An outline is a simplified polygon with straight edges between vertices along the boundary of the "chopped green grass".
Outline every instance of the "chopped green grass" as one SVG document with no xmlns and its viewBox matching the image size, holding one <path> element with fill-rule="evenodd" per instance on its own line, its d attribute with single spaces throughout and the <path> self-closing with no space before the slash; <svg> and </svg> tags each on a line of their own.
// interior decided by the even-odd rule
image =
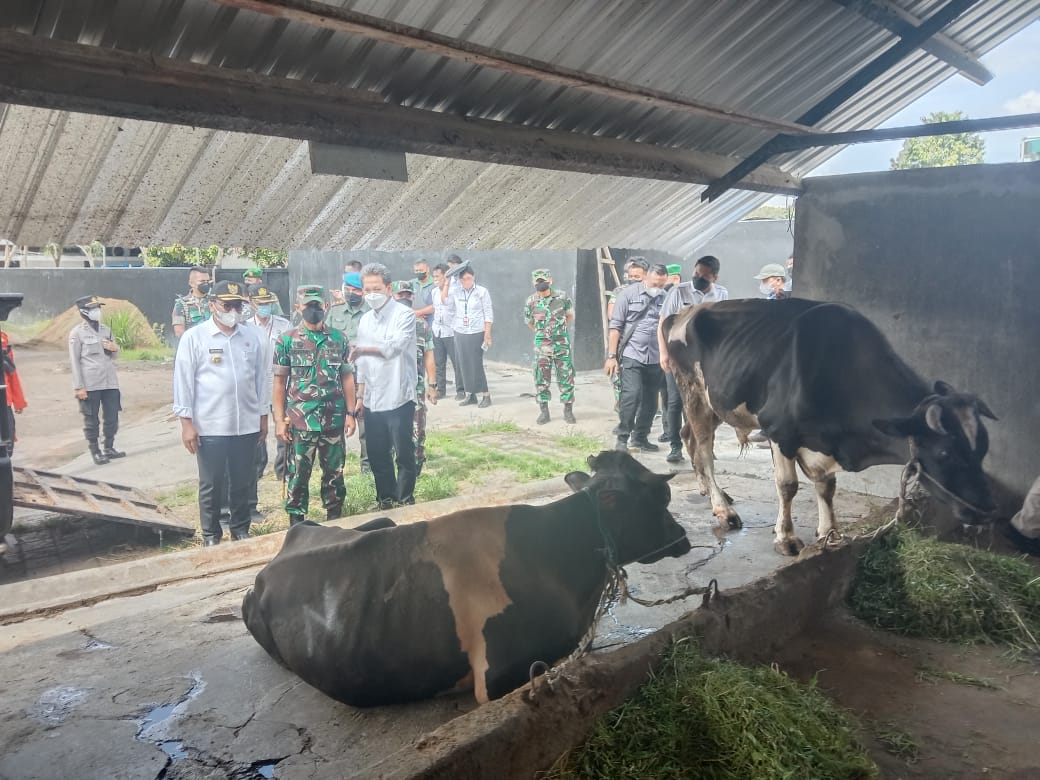
<svg viewBox="0 0 1040 780">
<path fill-rule="evenodd" d="M 596 454 L 605 448 L 602 438 L 580 433 L 569 433 L 556 437 L 555 441 L 565 448 L 579 451 L 588 454 Z"/>
<path fill-rule="evenodd" d="M 902 760 L 909 765 L 916 763 L 920 753 L 920 748 L 913 736 L 908 733 L 895 724 L 887 722 L 874 722 L 871 727 L 874 736 L 887 752 Z"/>
<path fill-rule="evenodd" d="M 876 626 L 900 634 L 951 642 L 1003 644 L 1023 649 L 1040 650 L 1040 582 L 1033 567 L 1022 559 L 979 550 L 963 545 L 940 542 L 902 526 L 897 526 L 873 541 L 860 561 L 849 604 L 854 614 Z"/>
<path fill-rule="evenodd" d="M 964 674 L 950 670 L 945 670 L 923 665 L 917 669 L 915 677 L 918 682 L 933 682 L 946 681 L 956 684 L 987 689 L 998 690 L 999 686 L 987 679 Z"/>
<path fill-rule="evenodd" d="M 855 724 L 813 685 L 803 686 L 780 671 L 764 667 L 750 668 L 724 660 L 704 658 L 688 641 L 675 644 L 661 669 L 632 699 L 597 722 L 585 744 L 562 757 L 547 775 L 553 780 L 614 780 L 618 778 L 724 780 L 767 780 L 813 778 L 833 780 L 862 780 L 878 777 L 878 770 L 855 737 Z"/>
</svg>

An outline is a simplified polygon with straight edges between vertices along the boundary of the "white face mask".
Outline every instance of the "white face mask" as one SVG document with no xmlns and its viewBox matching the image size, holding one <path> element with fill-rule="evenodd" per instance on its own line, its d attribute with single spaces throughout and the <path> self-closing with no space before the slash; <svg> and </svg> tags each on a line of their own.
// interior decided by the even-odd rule
<svg viewBox="0 0 1040 780">
<path fill-rule="evenodd" d="M 101 308 L 92 308 L 86 310 L 86 314 L 88 319 L 95 322 L 99 322 L 101 319 Z"/>
<path fill-rule="evenodd" d="M 759 287 L 760 293 L 764 296 L 769 296 L 774 292 L 772 287 L 768 284 L 764 282 L 761 282 Z"/>
<path fill-rule="evenodd" d="M 213 315 L 217 322 L 226 327 L 233 327 L 238 324 L 239 318 L 239 312 L 231 311 L 226 312 L 222 311 L 216 311 Z"/>
<path fill-rule="evenodd" d="M 659 287 L 645 287 L 645 293 L 651 297 L 656 297 L 660 295 L 665 292 L 663 288 Z"/>
<path fill-rule="evenodd" d="M 384 293 L 372 292 L 364 295 L 365 300 L 372 309 L 377 310 L 381 308 L 388 301 L 388 296 Z"/>
</svg>

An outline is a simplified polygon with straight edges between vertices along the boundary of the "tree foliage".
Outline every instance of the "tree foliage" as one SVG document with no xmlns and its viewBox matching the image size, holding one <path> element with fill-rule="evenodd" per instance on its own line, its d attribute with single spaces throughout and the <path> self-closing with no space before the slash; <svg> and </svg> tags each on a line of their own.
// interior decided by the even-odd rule
<svg viewBox="0 0 1040 780">
<path fill-rule="evenodd" d="M 264 268 L 286 267 L 289 253 L 284 250 L 276 250 L 265 248 L 224 248 L 214 245 L 205 248 L 189 247 L 176 243 L 168 246 L 141 247 L 141 253 L 146 265 L 154 267 L 179 267 L 199 265 L 207 266 L 215 263 L 226 254 L 248 258 L 252 264 Z"/>
<path fill-rule="evenodd" d="M 967 132 L 957 134 L 912 138 L 906 139 L 897 157 L 890 161 L 892 170 L 951 166 L 983 163 L 985 155 L 985 143 L 979 133 Z M 935 112 L 921 118 L 922 123 L 928 124 L 942 122 L 963 120 L 969 118 L 962 112 Z"/>
<path fill-rule="evenodd" d="M 245 251 L 245 255 L 256 265 L 262 268 L 281 268 L 287 266 L 288 258 L 288 252 L 285 250 L 276 250 L 264 248 L 250 248 Z"/>
</svg>

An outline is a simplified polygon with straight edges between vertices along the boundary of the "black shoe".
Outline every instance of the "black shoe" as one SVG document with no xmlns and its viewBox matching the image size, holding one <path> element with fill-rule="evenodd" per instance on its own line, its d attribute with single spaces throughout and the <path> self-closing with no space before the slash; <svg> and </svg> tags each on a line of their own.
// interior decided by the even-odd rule
<svg viewBox="0 0 1040 780">
<path fill-rule="evenodd" d="M 620 438 L 618 438 L 614 446 L 614 450 L 624 452 L 628 452 L 629 446 L 627 441 Z"/>
<path fill-rule="evenodd" d="M 110 445 L 106 445 L 103 451 L 103 453 L 109 460 L 121 458 L 125 457 L 126 453 L 115 449 Z"/>
<path fill-rule="evenodd" d="M 267 523 L 267 518 L 265 515 L 254 509 L 250 515 L 250 520 L 251 524 L 258 523 Z"/>
<path fill-rule="evenodd" d="M 330 521 L 339 519 L 343 517 L 342 507 L 337 508 L 329 509 L 328 508 L 327 513 L 326 521 Z"/>
<path fill-rule="evenodd" d="M 572 404 L 570 403 L 564 403 L 564 419 L 565 423 L 575 425 L 577 421 L 573 413 Z"/>
<path fill-rule="evenodd" d="M 104 465 L 109 463 L 109 458 L 103 453 L 99 450 L 91 450 L 91 456 L 95 465 Z"/>
<path fill-rule="evenodd" d="M 658 445 L 651 443 L 647 440 L 632 440 L 629 445 L 629 449 L 634 449 L 643 452 L 657 452 L 661 449 Z"/>
<path fill-rule="evenodd" d="M 536 420 L 536 424 L 541 425 L 549 423 L 551 420 L 548 403 L 539 403 L 540 409 L 540 413 Z"/>
<path fill-rule="evenodd" d="M 203 547 L 209 547 L 216 546 L 220 544 L 220 539 L 212 538 L 205 538 L 203 541 Z"/>
<path fill-rule="evenodd" d="M 666 458 L 666 461 L 670 463 L 678 463 L 683 461 L 683 456 L 681 447 L 677 446 L 673 446 Z"/>
<path fill-rule="evenodd" d="M 463 391 L 458 391 L 455 396 L 455 400 L 462 401 L 467 399 L 467 394 Z"/>
<path fill-rule="evenodd" d="M 490 395 L 484 395 L 478 404 L 478 408 L 489 408 L 492 404 L 491 400 Z"/>
<path fill-rule="evenodd" d="M 663 432 L 658 438 L 658 442 L 665 443 L 671 441 L 671 434 Z"/>
<path fill-rule="evenodd" d="M 377 510 L 383 511 L 395 508 L 396 502 L 392 499 L 385 499 L 378 502 L 377 506 Z"/>
<path fill-rule="evenodd" d="M 297 525 L 305 521 L 305 515 L 297 513 L 288 513 L 290 527 Z"/>
<path fill-rule="evenodd" d="M 464 395 L 465 399 L 459 403 L 460 406 L 477 405 L 478 403 L 477 399 L 475 395 Z"/>
</svg>

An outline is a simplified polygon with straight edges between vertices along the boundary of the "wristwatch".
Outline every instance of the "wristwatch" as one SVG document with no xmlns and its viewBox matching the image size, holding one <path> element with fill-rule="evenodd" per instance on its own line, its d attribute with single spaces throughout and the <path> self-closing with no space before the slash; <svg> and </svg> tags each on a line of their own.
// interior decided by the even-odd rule
<svg viewBox="0 0 1040 780">
<path fill-rule="evenodd" d="M 432 389 L 438 389 L 438 384 L 435 382 L 430 382 L 432 383 L 428 383 L 429 387 Z"/>
<path fill-rule="evenodd" d="M 615 359 L 617 358 L 617 354 L 615 353 L 611 353 L 607 354 L 606 359 Z"/>
</svg>

